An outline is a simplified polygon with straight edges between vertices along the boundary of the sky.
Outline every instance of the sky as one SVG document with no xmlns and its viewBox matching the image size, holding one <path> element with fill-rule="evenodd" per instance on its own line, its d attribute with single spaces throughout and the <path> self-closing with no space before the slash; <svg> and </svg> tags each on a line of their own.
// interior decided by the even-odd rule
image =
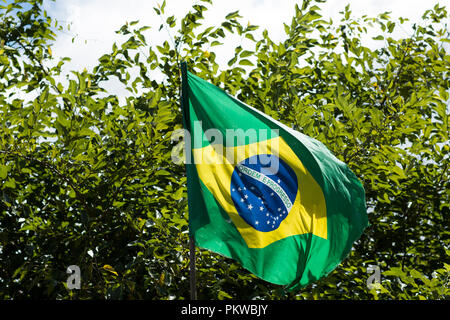
<svg viewBox="0 0 450 320">
<path fill-rule="evenodd" d="M 43 3 L 49 15 L 56 19 L 65 27 L 64 31 L 59 33 L 57 40 L 52 50 L 55 57 L 71 57 L 72 61 L 66 65 L 66 70 L 91 70 L 97 63 L 99 57 L 106 53 L 110 52 L 113 43 L 123 41 L 115 32 L 126 22 L 139 20 L 141 25 L 152 26 L 151 30 L 146 33 L 146 37 L 150 45 L 160 44 L 166 40 L 170 41 L 170 37 L 165 29 L 157 31 L 162 21 L 153 9 L 164 0 L 61 0 L 51 1 L 47 0 Z M 242 22 L 260 26 L 258 33 L 267 28 L 270 38 L 276 42 L 283 40 L 285 35 L 283 22 L 290 24 L 294 11 L 295 4 L 302 1 L 290 0 L 213 0 L 213 5 L 193 0 L 166 0 L 165 17 L 175 15 L 178 24 L 194 3 L 205 4 L 209 9 L 205 14 L 205 24 L 215 25 L 223 20 L 228 13 L 238 10 L 242 17 Z M 322 8 L 321 14 L 325 20 L 331 18 L 336 22 L 340 21 L 339 13 L 349 3 L 353 17 L 359 17 L 363 15 L 374 16 L 387 11 L 391 12 L 391 17 L 396 18 L 400 17 L 407 18 L 412 22 L 419 21 L 425 10 L 430 9 L 436 4 L 445 5 L 450 9 L 450 0 L 330 0 L 323 4 L 318 5 Z M 228 36 L 217 58 L 219 65 L 226 65 L 227 61 L 233 57 L 233 52 L 236 42 L 241 40 Z M 406 23 L 396 34 L 403 37 L 413 33 Z"/>
</svg>

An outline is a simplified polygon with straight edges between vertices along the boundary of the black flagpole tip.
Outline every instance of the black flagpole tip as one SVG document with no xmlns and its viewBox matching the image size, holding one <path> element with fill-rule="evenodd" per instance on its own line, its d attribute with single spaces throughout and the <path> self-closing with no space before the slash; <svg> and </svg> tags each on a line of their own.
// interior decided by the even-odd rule
<svg viewBox="0 0 450 320">
<path fill-rule="evenodd" d="M 186 68 L 187 66 L 187 64 L 185 60 L 182 60 L 180 63 L 181 68 Z"/>
</svg>

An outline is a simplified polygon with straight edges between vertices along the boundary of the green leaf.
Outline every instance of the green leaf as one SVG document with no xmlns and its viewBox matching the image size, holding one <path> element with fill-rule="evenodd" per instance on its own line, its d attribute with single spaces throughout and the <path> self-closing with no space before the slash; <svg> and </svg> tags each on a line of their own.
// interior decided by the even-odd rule
<svg viewBox="0 0 450 320">
<path fill-rule="evenodd" d="M 250 66 L 254 66 L 254 64 L 250 61 L 246 59 L 243 59 L 239 61 L 240 66 L 241 65 Z"/>
<path fill-rule="evenodd" d="M 16 183 L 15 179 L 9 178 L 11 179 L 9 179 L 2 185 L 5 187 L 11 188 L 12 189 L 16 188 Z"/>
<path fill-rule="evenodd" d="M 254 55 L 254 52 L 245 50 L 241 52 L 240 55 L 241 58 L 244 58 Z"/>
<path fill-rule="evenodd" d="M 245 36 L 246 38 L 251 40 L 255 42 L 256 42 L 255 38 L 254 37 L 251 33 L 249 33 L 245 34 Z"/>
<path fill-rule="evenodd" d="M 448 264 L 444 262 L 443 265 L 444 263 L 444 267 L 447 272 L 450 272 L 450 264 Z"/>
<path fill-rule="evenodd" d="M 392 276 L 405 277 L 408 275 L 400 268 L 396 267 L 392 267 L 388 270 L 383 272 L 383 274 L 387 276 Z"/>
<path fill-rule="evenodd" d="M 0 179 L 6 179 L 9 169 L 8 166 L 4 165 L 0 165 Z"/>
<path fill-rule="evenodd" d="M 231 296 L 227 293 L 224 291 L 219 291 L 218 295 L 218 299 L 221 300 L 228 299 L 232 299 L 232 296 Z"/>
<path fill-rule="evenodd" d="M 106 264 L 101 268 L 104 270 L 116 276 L 118 276 L 118 274 L 113 267 L 107 264 Z"/>
<path fill-rule="evenodd" d="M 57 115 L 57 122 L 62 126 L 66 128 L 69 128 L 71 124 L 70 120 L 67 117 L 63 111 L 59 109 L 55 109 L 55 111 Z"/>
<path fill-rule="evenodd" d="M 414 269 L 412 269 L 411 271 L 410 269 L 410 274 L 413 278 L 422 279 L 424 277 L 421 273 Z"/>
<path fill-rule="evenodd" d="M 76 198 L 76 193 L 73 189 L 73 188 L 70 187 L 69 190 L 69 194 L 68 194 L 70 198 Z"/>
<path fill-rule="evenodd" d="M 216 41 L 211 42 L 211 47 L 219 45 L 220 45 L 224 44 L 220 42 L 215 40 Z"/>
<path fill-rule="evenodd" d="M 179 200 L 183 195 L 183 189 L 181 188 L 177 190 L 172 196 L 173 199 L 175 200 Z"/>
<path fill-rule="evenodd" d="M 240 11 L 235 11 L 230 13 L 225 17 L 228 21 L 229 20 L 236 18 L 241 18 L 241 16 L 237 13 Z"/>
<path fill-rule="evenodd" d="M 125 205 L 126 203 L 127 202 L 118 201 L 114 201 L 113 204 L 114 207 L 119 208 Z"/>
<path fill-rule="evenodd" d="M 96 136 L 96 133 L 90 129 L 88 128 L 84 128 L 79 131 L 79 135 L 84 136 L 88 136 L 92 137 Z"/>
</svg>

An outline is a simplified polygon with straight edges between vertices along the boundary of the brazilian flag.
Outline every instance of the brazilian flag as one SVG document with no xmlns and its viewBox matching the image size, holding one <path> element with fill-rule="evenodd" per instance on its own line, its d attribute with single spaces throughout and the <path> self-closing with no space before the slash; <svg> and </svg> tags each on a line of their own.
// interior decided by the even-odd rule
<svg viewBox="0 0 450 320">
<path fill-rule="evenodd" d="M 182 66 L 182 99 L 184 127 L 190 134 L 190 139 L 185 139 L 190 234 L 195 240 L 196 245 L 236 260 L 245 268 L 260 278 L 272 283 L 286 286 L 290 289 L 300 288 L 327 275 L 349 254 L 353 244 L 361 235 L 368 224 L 365 201 L 365 193 L 361 183 L 347 165 L 340 161 L 320 142 L 296 131 L 236 99 L 217 87 L 188 72 L 183 61 Z"/>
</svg>

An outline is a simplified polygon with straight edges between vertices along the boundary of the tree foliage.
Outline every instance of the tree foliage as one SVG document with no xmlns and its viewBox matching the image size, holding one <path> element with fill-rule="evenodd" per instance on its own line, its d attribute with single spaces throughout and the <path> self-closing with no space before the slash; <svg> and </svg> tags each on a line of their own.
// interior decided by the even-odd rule
<svg viewBox="0 0 450 320">
<path fill-rule="evenodd" d="M 409 36 L 396 40 L 392 35 L 406 20 L 393 21 L 387 12 L 375 17 L 353 18 L 347 5 L 338 24 L 325 20 L 320 13 L 320 1 L 307 0 L 295 5 L 291 24 L 284 24 L 287 39 L 278 43 L 270 39 L 267 30 L 257 34 L 257 26 L 244 23 L 237 10 L 226 15 L 222 21 L 211 27 L 201 23 L 212 1 L 200 1 L 179 21 L 165 13 L 165 1 L 154 10 L 174 38 L 150 47 L 145 37 L 146 27 L 136 21 L 127 23 L 117 31 L 125 39 L 100 58 L 93 70 L 73 71 L 65 80 L 61 75 L 63 65 L 69 58 L 54 59 L 51 49 L 60 26 L 43 9 L 42 0 L 16 0 L 0 7 L 0 295 L 4 299 L 41 298 L 47 299 L 100 298 L 125 299 L 184 299 L 189 297 L 188 246 L 188 216 L 184 167 L 173 163 L 171 133 L 181 126 L 179 61 L 184 58 L 193 72 L 285 124 L 321 141 L 356 173 L 365 186 L 370 225 L 347 259 L 327 277 L 298 292 L 285 292 L 283 288 L 260 280 L 230 260 L 210 252 L 197 249 L 198 296 L 205 299 L 286 299 L 440 299 L 448 297 L 449 259 L 449 147 L 448 114 L 450 57 L 448 51 L 447 9 L 438 6 L 426 11 Z M 242 38 L 227 66 L 216 62 L 226 37 L 232 33 Z M 81 290 L 68 290 L 66 282 L 68 265 L 78 265 L 81 269 Z M 112 79 L 119 80 L 130 93 L 123 104 L 105 85 Z M 369 264 L 381 267 L 381 285 L 371 289 L 366 286 Z M 372 49 L 363 45 L 362 39 L 374 34 L 380 48 Z"/>
</svg>

